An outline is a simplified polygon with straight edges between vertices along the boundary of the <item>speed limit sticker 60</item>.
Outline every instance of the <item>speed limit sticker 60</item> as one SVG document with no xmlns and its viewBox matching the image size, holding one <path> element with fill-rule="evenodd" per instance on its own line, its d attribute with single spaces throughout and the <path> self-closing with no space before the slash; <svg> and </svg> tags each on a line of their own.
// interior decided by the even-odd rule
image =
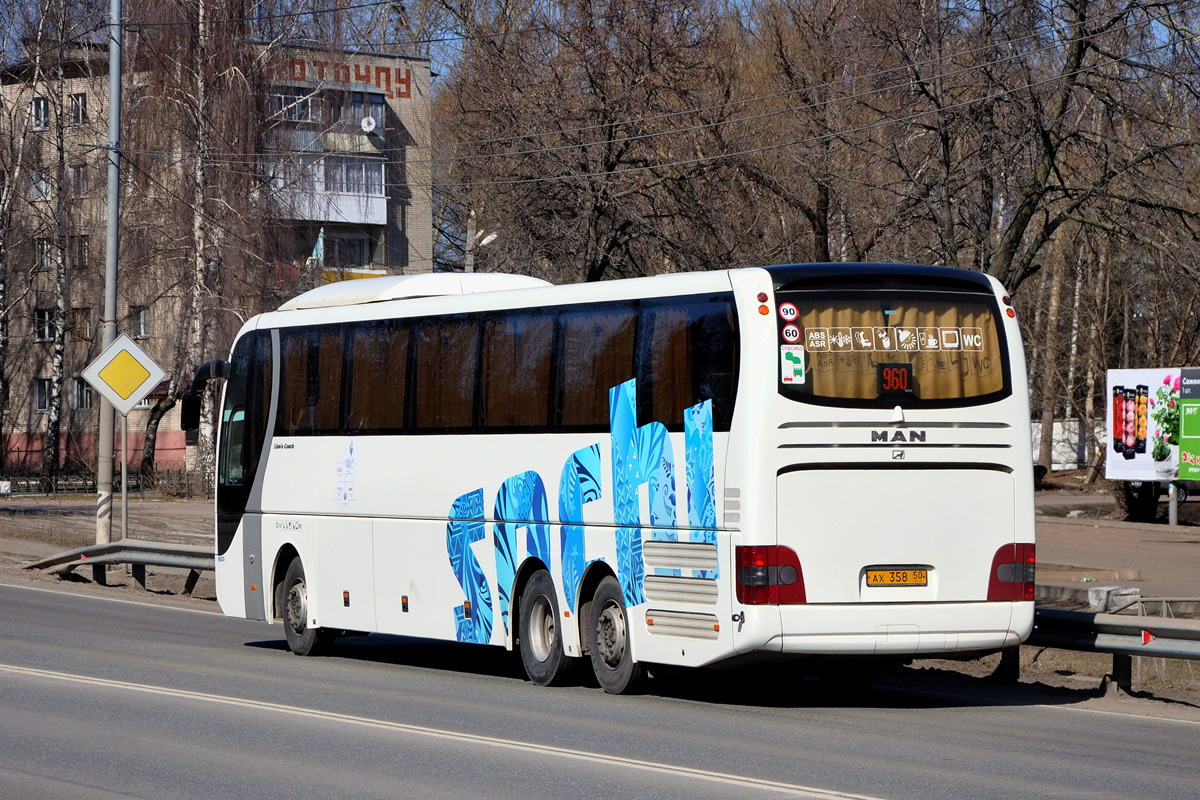
<svg viewBox="0 0 1200 800">
<path fill-rule="evenodd" d="M 797 319 L 798 315 L 798 309 L 793 303 L 784 303 L 779 306 L 778 311 L 781 318 L 786 321 L 793 321 Z"/>
<path fill-rule="evenodd" d="M 792 324 L 788 324 L 783 327 L 782 332 L 783 339 L 789 344 L 793 344 L 800 340 L 801 333 L 798 327 Z"/>
</svg>

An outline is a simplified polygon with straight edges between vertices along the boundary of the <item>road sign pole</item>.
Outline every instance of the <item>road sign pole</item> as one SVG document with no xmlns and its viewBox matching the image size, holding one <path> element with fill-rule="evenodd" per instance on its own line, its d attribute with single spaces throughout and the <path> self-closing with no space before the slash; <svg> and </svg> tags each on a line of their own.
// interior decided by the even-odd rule
<svg viewBox="0 0 1200 800">
<path fill-rule="evenodd" d="M 122 45 L 122 0 L 110 0 L 109 42 L 108 145 L 105 289 L 102 322 L 102 347 L 106 348 L 116 340 L 116 313 L 118 234 L 119 228 L 120 152 Z M 112 465 L 114 438 L 114 407 L 103 397 L 100 404 L 97 449 L 97 481 L 96 544 L 108 544 L 111 540 L 112 504 Z M 106 572 L 104 566 L 93 568 L 94 581 L 103 584 Z"/>
<path fill-rule="evenodd" d="M 122 415 L 123 424 L 122 445 L 121 478 L 121 505 L 122 513 L 121 536 L 123 541 L 127 539 L 128 527 L 127 523 L 128 517 L 127 492 L 127 474 L 129 439 L 128 424 L 128 414 Z"/>
</svg>

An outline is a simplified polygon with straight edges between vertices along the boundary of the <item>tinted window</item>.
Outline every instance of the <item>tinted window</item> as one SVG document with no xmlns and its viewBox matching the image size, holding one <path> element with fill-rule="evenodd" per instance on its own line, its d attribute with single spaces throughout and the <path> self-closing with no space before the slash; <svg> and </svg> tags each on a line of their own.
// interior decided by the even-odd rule
<svg viewBox="0 0 1200 800">
<path fill-rule="evenodd" d="M 517 312 L 489 319 L 484 324 L 484 346 L 481 385 L 483 424 L 484 429 L 517 428 L 542 428 L 548 424 L 551 390 L 551 362 L 554 328 L 554 320 L 551 316 Z"/>
<path fill-rule="evenodd" d="M 799 339 L 793 346 L 793 359 L 780 375 L 780 392 L 793 399 L 823 404 L 865 407 L 945 407 L 995 401 L 1011 392 L 1003 326 L 999 324 L 995 300 L 989 295 L 928 291 L 827 292 L 807 291 L 780 293 L 778 300 L 796 305 Z M 780 322 L 780 342 L 787 340 L 785 323 Z"/>
<path fill-rule="evenodd" d="M 560 351 L 561 389 L 558 412 L 561 426 L 568 429 L 593 428 L 607 430 L 610 422 L 609 405 L 609 389 L 633 378 L 637 322 L 637 312 L 633 307 L 601 306 L 566 312 L 561 316 L 562 338 Z"/>
<path fill-rule="evenodd" d="M 347 377 L 349 388 L 347 419 L 347 431 L 395 432 L 404 429 L 406 371 L 408 360 L 409 331 L 402 323 L 375 323 L 361 326 L 349 334 L 352 354 Z"/>
<path fill-rule="evenodd" d="M 644 301 L 642 312 L 642 325 L 644 341 L 638 387 L 639 419 L 654 419 L 674 429 L 682 429 L 684 408 L 712 399 L 715 430 L 728 430 L 736 380 L 736 338 L 732 300 L 724 297 L 676 299 L 665 301 Z"/>
<path fill-rule="evenodd" d="M 446 317 L 419 322 L 413 329 L 415 338 L 415 376 L 414 391 L 416 428 L 426 430 L 467 429 L 472 426 L 477 365 L 478 325 L 472 318 Z"/>
<path fill-rule="evenodd" d="M 281 374 L 280 411 L 276 431 L 281 435 L 320 433 L 335 433 L 341 430 L 340 417 L 342 385 L 342 366 L 344 351 L 344 337 L 340 329 L 328 327 L 319 329 L 281 329 Z"/>
</svg>

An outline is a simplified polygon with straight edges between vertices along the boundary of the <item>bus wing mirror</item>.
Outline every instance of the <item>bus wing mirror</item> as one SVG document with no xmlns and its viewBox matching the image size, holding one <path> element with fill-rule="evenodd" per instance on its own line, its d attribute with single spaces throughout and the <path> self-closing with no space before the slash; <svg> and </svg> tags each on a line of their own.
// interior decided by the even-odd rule
<svg viewBox="0 0 1200 800">
<path fill-rule="evenodd" d="M 185 431 L 194 431 L 199 430 L 202 395 L 210 380 L 218 378 L 228 378 L 230 373 L 230 363 L 223 360 L 213 360 L 204 364 L 197 370 L 192 382 L 191 389 L 182 396 L 181 419 L 181 429 Z"/>
<path fill-rule="evenodd" d="M 189 392 L 184 394 L 181 399 L 181 429 L 185 431 L 195 431 L 199 429 L 201 412 L 201 394 Z"/>
</svg>

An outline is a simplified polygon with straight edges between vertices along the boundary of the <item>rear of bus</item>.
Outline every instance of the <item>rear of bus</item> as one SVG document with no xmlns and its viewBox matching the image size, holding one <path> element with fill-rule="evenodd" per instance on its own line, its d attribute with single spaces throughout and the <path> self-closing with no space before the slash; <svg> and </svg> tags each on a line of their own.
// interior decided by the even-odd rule
<svg viewBox="0 0 1200 800">
<path fill-rule="evenodd" d="M 1031 438 L 1026 371 L 1015 312 L 1002 287 L 991 277 L 964 270 L 879 264 L 778 266 L 736 273 L 743 360 L 734 442 L 758 439 L 757 447 L 731 445 L 727 484 L 740 493 L 741 525 L 732 542 L 736 578 L 734 615 L 743 619 L 734 640 L 737 649 L 813 654 L 897 656 L 981 653 L 1016 645 L 1029 636 L 1033 620 L 1034 522 Z"/>
</svg>

